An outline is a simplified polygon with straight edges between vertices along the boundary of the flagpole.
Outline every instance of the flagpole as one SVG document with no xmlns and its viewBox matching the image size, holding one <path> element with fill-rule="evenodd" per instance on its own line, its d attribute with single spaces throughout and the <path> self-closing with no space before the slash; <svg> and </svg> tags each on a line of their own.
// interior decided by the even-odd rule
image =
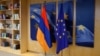
<svg viewBox="0 0 100 56">
<path fill-rule="evenodd" d="M 58 0 L 56 0 L 56 22 L 57 24 L 58 14 Z"/>
<path fill-rule="evenodd" d="M 57 25 L 58 13 L 58 0 L 56 0 L 56 23 Z M 59 56 L 59 54 L 56 55 Z"/>
<path fill-rule="evenodd" d="M 46 0 L 43 0 L 42 5 L 41 3 L 42 7 L 41 8 L 46 4 Z M 46 56 L 46 54 L 47 56 L 46 51 L 44 51 L 44 55 Z"/>
<path fill-rule="evenodd" d="M 75 43 L 76 35 L 76 0 L 74 0 L 73 3 L 74 8 L 73 11 L 73 46 L 75 46 L 76 41 Z"/>
</svg>

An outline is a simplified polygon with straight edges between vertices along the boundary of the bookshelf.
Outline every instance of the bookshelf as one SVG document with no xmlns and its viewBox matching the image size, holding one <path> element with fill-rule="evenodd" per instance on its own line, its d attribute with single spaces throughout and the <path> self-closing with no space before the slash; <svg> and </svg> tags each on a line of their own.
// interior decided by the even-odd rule
<svg viewBox="0 0 100 56">
<path fill-rule="evenodd" d="M 27 37 L 28 39 L 27 34 L 27 8 L 26 10 L 27 6 L 27 0 L 0 0 L 0 50 L 4 50 L 2 51 L 8 50 L 5 52 L 8 52 L 17 54 L 20 53 L 18 54 L 22 53 L 27 52 Z M 23 25 L 26 24 L 26 26 Z M 25 10 L 22 10 L 23 9 Z M 27 35 L 24 35 L 25 34 Z"/>
</svg>

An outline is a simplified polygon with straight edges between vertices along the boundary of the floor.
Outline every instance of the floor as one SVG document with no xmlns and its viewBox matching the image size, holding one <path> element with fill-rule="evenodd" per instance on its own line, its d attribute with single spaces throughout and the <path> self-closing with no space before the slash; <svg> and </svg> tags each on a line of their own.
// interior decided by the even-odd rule
<svg viewBox="0 0 100 56">
<path fill-rule="evenodd" d="M 2 51 L 0 51 L 0 56 L 21 56 L 19 55 L 10 53 Z"/>
<path fill-rule="evenodd" d="M 0 51 L 0 56 L 56 56 L 54 55 L 47 55 L 39 53 L 34 53 L 28 52 L 20 55 L 16 54 L 8 53 L 9 52 Z"/>
</svg>

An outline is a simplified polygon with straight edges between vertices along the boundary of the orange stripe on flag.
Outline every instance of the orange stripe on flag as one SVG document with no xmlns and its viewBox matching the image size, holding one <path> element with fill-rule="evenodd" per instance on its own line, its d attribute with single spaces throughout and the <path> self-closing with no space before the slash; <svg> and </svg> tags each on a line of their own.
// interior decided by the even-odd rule
<svg viewBox="0 0 100 56">
<path fill-rule="evenodd" d="M 37 35 L 37 40 L 38 40 L 40 44 L 46 52 L 50 49 L 49 48 L 47 44 L 43 33 L 38 26 Z"/>
</svg>

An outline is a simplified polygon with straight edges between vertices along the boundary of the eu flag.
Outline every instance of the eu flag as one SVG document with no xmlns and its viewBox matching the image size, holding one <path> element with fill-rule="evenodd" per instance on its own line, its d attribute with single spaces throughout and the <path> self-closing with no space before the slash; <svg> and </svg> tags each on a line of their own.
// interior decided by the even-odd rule
<svg viewBox="0 0 100 56">
<path fill-rule="evenodd" d="M 56 23 L 56 27 L 55 32 L 56 30 L 55 35 L 57 43 L 57 51 L 56 52 L 57 54 L 62 50 L 67 47 L 68 47 L 68 43 L 67 34 L 66 30 L 67 32 L 65 23 L 64 19 L 64 16 L 63 5 L 61 2 L 61 6 L 59 11 L 58 18 Z"/>
</svg>

